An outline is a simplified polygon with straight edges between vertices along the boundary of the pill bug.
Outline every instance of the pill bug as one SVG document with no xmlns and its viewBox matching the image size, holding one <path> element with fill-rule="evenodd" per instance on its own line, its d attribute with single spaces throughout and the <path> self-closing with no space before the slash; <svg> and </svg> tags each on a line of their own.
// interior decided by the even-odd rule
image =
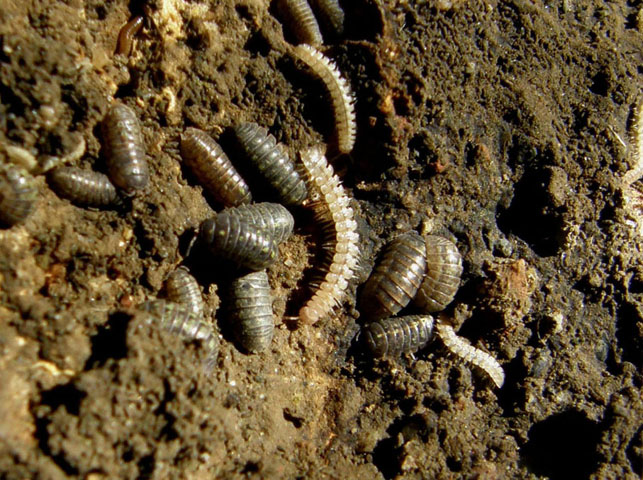
<svg viewBox="0 0 643 480">
<path fill-rule="evenodd" d="M 166 297 L 170 301 L 184 306 L 199 319 L 203 318 L 204 306 L 204 302 L 198 282 L 189 272 L 186 267 L 181 266 L 172 272 L 168 277 L 165 284 Z"/>
<path fill-rule="evenodd" d="M 329 93 L 334 114 L 338 150 L 343 153 L 348 153 L 353 149 L 356 135 L 356 122 L 354 100 L 349 84 L 342 76 L 333 62 L 316 49 L 308 45 L 299 45 L 293 49 L 295 56 L 304 63 L 321 79 Z"/>
<path fill-rule="evenodd" d="M 6 226 L 12 226 L 24 221 L 31 213 L 34 208 L 36 199 L 37 191 L 34 178 L 25 169 L 15 166 L 6 164 L 0 166 L 0 223 Z"/>
<path fill-rule="evenodd" d="M 389 356 L 397 356 L 403 353 L 413 353 L 422 348 L 431 340 L 434 326 L 434 319 L 427 315 L 412 315 L 408 316 L 384 319 L 366 325 L 363 329 L 364 340 L 372 355 L 376 357 Z"/>
<path fill-rule="evenodd" d="M 273 337 L 274 327 L 271 292 L 266 271 L 262 270 L 245 275 L 233 281 L 230 290 L 230 314 L 234 323 L 233 328 L 236 339 L 245 350 L 252 353 L 262 351 L 269 347 Z"/>
<path fill-rule="evenodd" d="M 219 144 L 204 132 L 195 128 L 187 128 L 181 136 L 181 154 L 184 161 L 207 191 L 219 202 L 225 206 L 236 206 L 250 203 L 252 198 L 249 188 L 236 170 Z"/>
<path fill-rule="evenodd" d="M 301 154 L 306 181 L 310 190 L 319 199 L 312 203 L 315 219 L 322 228 L 324 236 L 323 243 L 328 255 L 321 269 L 321 280 L 312 296 L 299 311 L 299 320 L 312 325 L 329 314 L 333 308 L 341 302 L 345 296 L 349 280 L 353 277 L 358 257 L 358 245 L 359 237 L 356 231 L 357 226 L 352 209 L 349 204 L 349 198 L 339 180 L 328 163 L 320 147 L 313 147 Z"/>
<path fill-rule="evenodd" d="M 307 191 L 306 186 L 296 170 L 293 163 L 283 149 L 273 136 L 268 133 L 266 129 L 254 123 L 245 123 L 237 126 L 234 130 L 240 145 L 244 153 L 261 175 L 268 183 L 281 202 L 289 206 L 302 204 L 307 197 Z"/>
<path fill-rule="evenodd" d="M 141 28 L 142 28 L 144 19 L 143 16 L 136 16 L 124 25 L 121 29 L 118 36 L 117 45 L 115 52 L 116 54 L 129 55 L 131 52 L 134 38 Z"/>
<path fill-rule="evenodd" d="M 311 0 L 311 5 L 318 18 L 319 18 L 323 27 L 335 37 L 339 37 L 343 35 L 344 29 L 345 13 L 339 4 L 338 0 Z"/>
<path fill-rule="evenodd" d="M 239 216 L 230 214 L 224 211 L 215 216 L 202 222 L 199 231 L 200 240 L 209 248 L 212 253 L 220 258 L 228 259 L 240 267 L 256 271 L 266 268 L 277 259 L 277 246 L 267 233 L 258 227 L 241 220 Z"/>
<path fill-rule="evenodd" d="M 110 179 L 117 186 L 129 194 L 146 187 L 149 182 L 149 173 L 143 141 L 139 123 L 134 111 L 126 105 L 118 103 L 112 107 L 102 122 L 102 131 Z"/>
<path fill-rule="evenodd" d="M 439 236 L 429 235 L 425 237 L 426 249 L 426 274 L 414 300 L 415 304 L 424 312 L 431 313 L 443 310 L 454 298 L 460 283 L 460 279 L 463 269 L 461 256 L 455 244 L 447 239 Z"/>
<path fill-rule="evenodd" d="M 266 232 L 272 240 L 278 244 L 289 238 L 292 233 L 294 226 L 294 219 L 292 215 L 283 205 L 274 203 L 265 202 L 225 209 L 224 212 L 230 215 L 237 216 L 242 220 L 250 224 L 258 227 Z"/>
<path fill-rule="evenodd" d="M 362 292 L 360 299 L 361 310 L 367 318 L 375 320 L 394 316 L 414 298 L 422 282 L 426 268 L 426 249 L 424 239 L 415 232 L 409 232 L 394 239 L 385 249 L 381 260 L 367 281 Z"/>
<path fill-rule="evenodd" d="M 48 181 L 57 194 L 72 201 L 73 202 L 85 206 L 101 207 L 111 205 L 116 203 L 118 198 L 116 189 L 107 176 L 101 173 L 87 170 L 83 170 L 76 167 L 59 167 L 49 172 L 48 177 Z"/>
<path fill-rule="evenodd" d="M 318 23 L 310 6 L 306 0 L 278 0 L 278 10 L 280 15 L 298 42 L 318 46 L 323 43 L 323 38 Z"/>
<path fill-rule="evenodd" d="M 481 369 L 487 374 L 499 389 L 503 384 L 505 377 L 504 371 L 501 365 L 489 354 L 472 346 L 464 339 L 456 334 L 452 326 L 447 324 L 439 323 L 436 326 L 436 333 L 449 352 L 460 359 Z"/>
<path fill-rule="evenodd" d="M 201 341 L 207 353 L 207 358 L 205 367 L 207 371 L 211 371 L 215 364 L 217 358 L 219 347 L 219 338 L 213 327 L 199 318 L 185 306 L 162 300 L 154 300 L 143 303 L 139 308 L 140 310 L 151 313 L 148 323 L 158 325 L 162 328 L 185 339 L 191 340 L 195 339 Z"/>
</svg>

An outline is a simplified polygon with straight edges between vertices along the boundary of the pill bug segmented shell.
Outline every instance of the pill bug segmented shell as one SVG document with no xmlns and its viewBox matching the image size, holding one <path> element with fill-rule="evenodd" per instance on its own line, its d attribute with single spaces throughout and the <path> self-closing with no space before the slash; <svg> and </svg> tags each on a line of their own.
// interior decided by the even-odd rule
<svg viewBox="0 0 643 480">
<path fill-rule="evenodd" d="M 394 316 L 414 298 L 422 282 L 426 268 L 426 249 L 424 239 L 415 232 L 409 232 L 398 237 L 387 245 L 380 261 L 367 281 L 360 297 L 360 309 L 368 319 L 375 320 Z"/>
<path fill-rule="evenodd" d="M 323 43 L 323 38 L 318 23 L 310 6 L 306 0 L 278 0 L 278 9 L 280 15 L 295 37 L 298 42 L 318 46 Z"/>
<path fill-rule="evenodd" d="M 115 52 L 117 54 L 129 55 L 131 53 L 134 37 L 139 32 L 143 25 L 144 20 L 143 16 L 136 16 L 124 25 L 121 29 L 118 36 L 117 45 Z"/>
<path fill-rule="evenodd" d="M 334 37 L 339 37 L 343 34 L 344 30 L 345 13 L 339 4 L 338 0 L 311 0 L 311 5 L 317 16 L 326 30 L 331 32 Z"/>
<path fill-rule="evenodd" d="M 307 197 L 307 188 L 289 157 L 273 136 L 268 133 L 266 129 L 254 123 L 245 123 L 235 127 L 234 131 L 245 154 L 262 177 L 266 180 L 280 200 L 286 205 L 300 205 Z"/>
<path fill-rule="evenodd" d="M 329 94 L 335 118 L 337 142 L 338 150 L 343 153 L 348 153 L 353 149 L 356 135 L 356 122 L 354 100 L 349 84 L 341 75 L 334 63 L 317 50 L 309 45 L 299 45 L 293 49 L 295 56 L 309 67 L 324 83 Z"/>
<path fill-rule="evenodd" d="M 489 354 L 472 346 L 465 340 L 457 335 L 451 325 L 438 323 L 436 326 L 436 331 L 437 335 L 450 353 L 462 360 L 479 368 L 487 374 L 499 389 L 503 384 L 505 377 L 504 371 L 501 365 Z"/>
<path fill-rule="evenodd" d="M 425 237 L 426 249 L 426 274 L 414 300 L 415 304 L 424 312 L 431 313 L 442 310 L 453 300 L 460 284 L 460 280 L 463 269 L 461 256 L 455 244 L 447 239 L 439 236 L 429 235 Z"/>
<path fill-rule="evenodd" d="M 139 306 L 139 310 L 149 312 L 150 316 L 147 321 L 151 324 L 155 324 L 168 331 L 189 340 L 195 339 L 201 341 L 207 353 L 207 358 L 205 367 L 207 371 L 211 371 L 215 364 L 219 349 L 219 338 L 213 327 L 205 322 L 194 314 L 185 306 L 162 300 L 154 300 L 146 302 Z"/>
<path fill-rule="evenodd" d="M 233 281 L 230 290 L 230 314 L 234 323 L 233 328 L 236 339 L 245 350 L 252 353 L 262 351 L 269 347 L 273 337 L 274 327 L 271 292 L 266 271 L 262 270 L 245 275 Z"/>
<path fill-rule="evenodd" d="M 274 203 L 265 202 L 225 209 L 224 212 L 230 215 L 236 216 L 243 221 L 260 228 L 269 235 L 274 242 L 280 243 L 289 238 L 293 231 L 294 225 L 294 219 L 292 215 L 283 205 Z"/>
<path fill-rule="evenodd" d="M 204 303 L 200 287 L 197 281 L 189 272 L 186 267 L 181 266 L 172 272 L 168 277 L 165 284 L 165 288 L 167 299 L 172 302 L 184 306 L 199 319 L 203 318 L 204 307 Z"/>
<path fill-rule="evenodd" d="M 357 224 L 354 218 L 354 213 L 344 189 L 325 157 L 320 147 L 314 147 L 301 154 L 306 181 L 310 190 L 319 199 L 312 203 L 315 219 L 321 226 L 324 233 L 324 243 L 328 256 L 321 270 L 321 281 L 312 296 L 299 311 L 300 320 L 306 323 L 313 324 L 329 314 L 333 308 L 341 302 L 346 294 L 348 283 L 353 276 L 359 253 L 358 246 L 359 237 L 356 231 Z"/>
<path fill-rule="evenodd" d="M 220 145 L 204 132 L 195 128 L 187 128 L 181 136 L 181 155 L 184 161 L 205 189 L 209 193 L 218 201 L 225 206 L 236 206 L 249 203 L 253 200 L 248 186 L 232 164 Z"/>
<path fill-rule="evenodd" d="M 110 110 L 102 122 L 102 131 L 110 180 L 119 188 L 130 194 L 147 186 L 149 182 L 149 172 L 143 140 L 138 119 L 134 111 L 124 104 L 116 104 Z"/>
<path fill-rule="evenodd" d="M 76 167 L 60 167 L 53 170 L 48 173 L 48 181 L 56 193 L 62 197 L 66 198 L 77 204 L 85 206 L 101 207 L 116 204 L 118 197 L 115 187 L 106 175 L 101 173 L 88 170 L 83 170 Z"/>
<path fill-rule="evenodd" d="M 37 193 L 34 177 L 21 167 L 5 164 L 0 166 L 0 223 L 6 226 L 12 226 L 24 221 L 31 213 L 34 210 Z"/>
<path fill-rule="evenodd" d="M 389 356 L 397 356 L 403 353 L 413 353 L 422 348 L 431 340 L 435 321 L 431 316 L 412 315 L 401 317 L 384 319 L 366 325 L 363 329 L 364 340 L 372 355 L 376 357 Z"/>
<path fill-rule="evenodd" d="M 230 260 L 239 267 L 256 271 L 269 267 L 277 258 L 277 245 L 268 234 L 258 227 L 241 220 L 239 216 L 232 215 L 224 211 L 201 223 L 199 234 L 201 240 L 210 250 L 217 257 Z"/>
</svg>

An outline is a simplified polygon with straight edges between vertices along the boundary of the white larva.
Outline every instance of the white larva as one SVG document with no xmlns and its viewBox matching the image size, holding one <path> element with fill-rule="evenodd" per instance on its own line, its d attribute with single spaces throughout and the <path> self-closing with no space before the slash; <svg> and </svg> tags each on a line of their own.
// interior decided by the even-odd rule
<svg viewBox="0 0 643 480">
<path fill-rule="evenodd" d="M 313 324 L 329 314 L 333 308 L 341 302 L 345 296 L 348 283 L 353 276 L 358 257 L 358 243 L 359 237 L 356 231 L 357 224 L 354 218 L 354 213 L 349 204 L 349 198 L 332 168 L 328 163 L 320 147 L 314 147 L 301 153 L 305 180 L 311 194 L 317 196 L 311 204 L 315 210 L 315 220 L 321 224 L 324 231 L 324 246 L 329 252 L 328 261 L 317 289 L 309 300 L 299 311 L 299 318 L 304 323 Z"/>
<path fill-rule="evenodd" d="M 481 369 L 487 374 L 499 389 L 503 384 L 505 377 L 504 371 L 501 365 L 489 354 L 470 345 L 466 340 L 461 337 L 457 336 L 452 326 L 446 324 L 438 323 L 435 328 L 438 336 L 449 351 L 451 353 L 460 359 Z"/>
</svg>

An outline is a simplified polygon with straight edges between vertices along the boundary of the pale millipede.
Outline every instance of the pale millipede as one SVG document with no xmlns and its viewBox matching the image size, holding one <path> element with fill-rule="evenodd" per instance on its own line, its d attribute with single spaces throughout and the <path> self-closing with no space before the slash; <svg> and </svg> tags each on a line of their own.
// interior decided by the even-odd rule
<svg viewBox="0 0 643 480">
<path fill-rule="evenodd" d="M 437 323 L 436 328 L 437 335 L 450 353 L 462 360 L 479 368 L 487 374 L 499 389 L 503 384 L 505 377 L 504 370 L 497 360 L 487 353 L 474 347 L 461 337 L 458 336 L 451 325 L 441 323 Z"/>
<path fill-rule="evenodd" d="M 372 355 L 376 357 L 389 356 L 398 356 L 403 353 L 413 353 L 427 345 L 432 337 L 435 322 L 431 316 L 412 315 L 403 317 L 390 318 L 374 322 L 367 325 L 362 329 L 365 342 Z"/>
<path fill-rule="evenodd" d="M 320 18 L 321 22 L 326 31 L 331 32 L 334 37 L 338 38 L 342 36 L 344 31 L 345 13 L 339 4 L 338 0 L 311 0 L 311 5 L 318 18 Z"/>
<path fill-rule="evenodd" d="M 230 289 L 230 313 L 234 334 L 243 349 L 251 353 L 264 351 L 270 346 L 274 332 L 274 323 L 271 292 L 267 274 L 265 270 L 253 272 L 236 279 L 232 283 Z"/>
<path fill-rule="evenodd" d="M 342 153 L 349 153 L 353 148 L 356 136 L 356 122 L 354 98 L 348 83 L 341 75 L 334 63 L 317 50 L 309 45 L 299 45 L 293 49 L 294 55 L 308 66 L 324 83 L 329 94 L 335 118 L 335 124 L 338 150 Z"/>
<path fill-rule="evenodd" d="M 280 16 L 282 16 L 284 21 L 297 40 L 298 42 L 316 46 L 320 46 L 323 42 L 322 35 L 317 21 L 311 7 L 306 0 L 278 0 L 278 8 Z"/>
<path fill-rule="evenodd" d="M 396 238 L 386 246 L 381 260 L 375 267 L 371 275 L 364 286 L 360 298 L 360 309 L 367 319 L 376 320 L 394 316 L 414 298 L 422 282 L 426 268 L 426 248 L 424 239 L 417 232 L 409 232 Z"/>
<path fill-rule="evenodd" d="M 349 199 L 341 183 L 326 159 L 320 147 L 313 147 L 301 153 L 305 178 L 311 193 L 320 198 L 312 203 L 315 219 L 323 229 L 324 237 L 323 242 L 328 251 L 328 258 L 321 270 L 322 279 L 311 297 L 299 311 L 299 317 L 302 322 L 312 324 L 327 316 L 345 297 L 349 280 L 353 277 L 359 254 L 358 246 L 359 236 L 356 231 L 357 226 L 352 209 L 349 204 Z"/>
<path fill-rule="evenodd" d="M 37 194 L 34 177 L 22 168 L 6 164 L 0 166 L 0 223 L 6 226 L 12 226 L 22 222 L 30 215 L 34 208 Z"/>
<path fill-rule="evenodd" d="M 206 133 L 195 128 L 187 128 L 181 136 L 181 155 L 185 163 L 203 186 L 205 190 L 224 206 L 236 206 L 249 203 L 253 200 L 249 187 L 234 167 L 220 145 Z"/>
<path fill-rule="evenodd" d="M 136 16 L 122 27 L 119 33 L 115 53 L 118 54 L 128 55 L 131 53 L 134 37 L 139 32 L 143 25 L 144 17 L 142 16 Z"/>
<path fill-rule="evenodd" d="M 98 207 L 103 207 L 112 205 L 117 203 L 118 197 L 116 189 L 107 176 L 101 173 L 89 170 L 85 170 L 75 167 L 59 167 L 49 172 L 47 178 L 54 191 L 59 195 L 75 203 L 83 206 Z"/>
<path fill-rule="evenodd" d="M 264 202 L 225 209 L 224 212 L 230 215 L 235 215 L 245 222 L 258 227 L 264 231 L 278 244 L 289 238 L 293 231 L 294 225 L 294 219 L 292 215 L 283 205 L 274 203 Z"/>
<path fill-rule="evenodd" d="M 102 131 L 110 180 L 119 188 L 123 189 L 128 195 L 147 186 L 150 178 L 144 144 L 138 119 L 134 111 L 129 107 L 123 104 L 117 103 L 110 110 L 102 122 Z"/>
<path fill-rule="evenodd" d="M 184 306 L 198 318 L 203 319 L 204 303 L 200 287 L 196 279 L 191 275 L 186 267 L 182 266 L 172 272 L 168 277 L 165 283 L 165 290 L 167 298 L 170 301 Z"/>
</svg>

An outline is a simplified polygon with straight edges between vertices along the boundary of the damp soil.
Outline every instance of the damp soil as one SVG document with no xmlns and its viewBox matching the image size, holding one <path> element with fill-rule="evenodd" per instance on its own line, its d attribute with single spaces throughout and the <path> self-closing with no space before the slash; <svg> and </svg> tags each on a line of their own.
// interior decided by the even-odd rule
<svg viewBox="0 0 643 480">
<path fill-rule="evenodd" d="M 0 477 L 9 479 L 260 478 L 611 478 L 634 479 L 643 475 L 643 243 L 631 227 L 632 213 L 624 208 L 619 179 L 635 163 L 627 134 L 643 85 L 643 4 L 639 1 L 345 1 L 346 32 L 322 48 L 350 82 L 356 95 L 358 135 L 352 154 L 335 158 L 334 166 L 352 197 L 360 232 L 360 266 L 343 305 L 316 326 L 299 326 L 291 320 L 310 293 L 308 284 L 319 246 L 319 233 L 306 211 L 296 211 L 296 233 L 280 250 L 280 262 L 269 270 L 277 325 L 272 346 L 264 353 L 249 356 L 236 347 L 224 314 L 227 284 L 216 277 L 217 265 L 187 249 L 197 225 L 220 208 L 180 164 L 178 136 L 189 125 L 205 130 L 229 147 L 230 127 L 243 120 L 262 124 L 292 151 L 332 140 L 333 118 L 321 83 L 287 53 L 293 34 L 266 0 L 152 0 L 146 3 L 96 0 L 3 1 L 0 10 L 0 146 L 2 161 L 43 162 L 87 148 L 72 164 L 105 172 L 99 124 L 113 100 L 131 105 L 141 120 L 152 176 L 149 189 L 116 209 L 86 210 L 58 197 L 39 174 L 37 208 L 23 224 L 0 230 Z M 481 373 L 451 357 L 436 341 L 411 357 L 372 361 L 359 344 L 359 290 L 383 245 L 397 234 L 414 228 L 454 239 L 464 258 L 462 288 L 440 318 L 456 324 L 460 335 L 498 360 L 506 372 L 505 386 L 496 390 Z M 198 367 L 207 355 L 200 346 L 149 326 L 134 312 L 140 302 L 162 296 L 163 279 L 179 264 L 187 264 L 200 282 L 206 302 L 206 317 L 223 335 L 217 367 L 208 375 Z M 136 14 L 146 18 L 129 55 L 114 55 L 119 29 Z"/>
</svg>

